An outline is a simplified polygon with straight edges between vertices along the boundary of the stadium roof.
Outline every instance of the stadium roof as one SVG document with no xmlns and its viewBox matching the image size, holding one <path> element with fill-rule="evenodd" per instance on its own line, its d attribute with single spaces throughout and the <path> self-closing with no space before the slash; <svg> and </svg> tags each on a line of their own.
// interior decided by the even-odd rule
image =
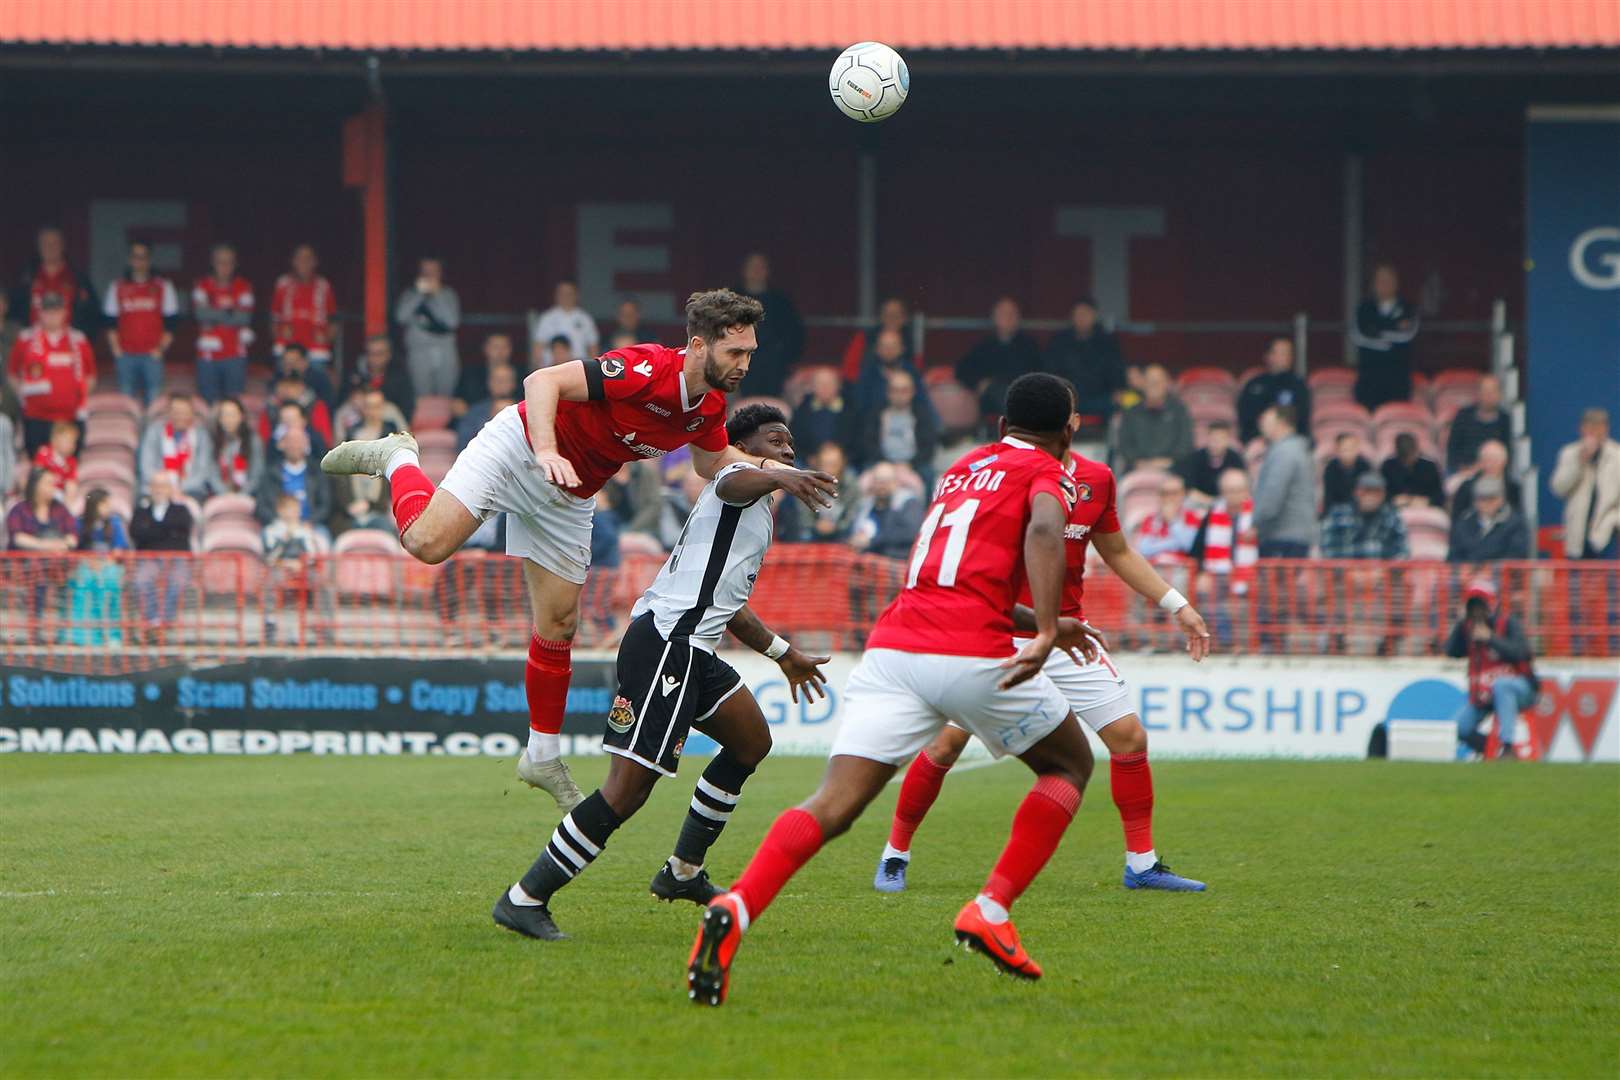
<svg viewBox="0 0 1620 1080">
<path fill-rule="evenodd" d="M 459 0 L 362 0 L 7 0 L 0 4 L 0 44 L 207 48 L 534 52 L 776 50 L 836 49 L 858 40 L 877 39 L 902 48 L 952 50 L 1256 51 L 1385 51 L 1620 47 L 1620 4 L 1613 0 L 1000 0 L 864 0 L 781 3 L 770 0 Z"/>
</svg>

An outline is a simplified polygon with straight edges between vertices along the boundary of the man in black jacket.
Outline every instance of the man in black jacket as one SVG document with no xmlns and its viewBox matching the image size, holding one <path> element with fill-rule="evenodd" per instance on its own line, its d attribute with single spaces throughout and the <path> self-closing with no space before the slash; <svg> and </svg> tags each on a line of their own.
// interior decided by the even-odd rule
<svg viewBox="0 0 1620 1080">
<path fill-rule="evenodd" d="M 1105 439 L 1107 423 L 1114 409 L 1114 395 L 1126 387 L 1125 366 L 1116 337 L 1101 325 L 1095 302 L 1087 296 L 1078 301 L 1071 310 L 1071 326 L 1056 333 L 1048 343 L 1043 356 L 1044 370 L 1067 378 L 1075 388 L 1078 412 L 1082 419 L 1082 427 L 1076 438 L 1083 440 Z"/>
<path fill-rule="evenodd" d="M 1496 477 L 1482 476 L 1472 482 L 1472 505 L 1453 518 L 1448 562 L 1463 563 L 1524 559 L 1529 557 L 1529 530 L 1525 519 L 1506 503 L 1504 484 Z"/>
<path fill-rule="evenodd" d="M 1264 371 L 1245 382 L 1240 390 L 1237 404 L 1240 442 L 1246 444 L 1259 436 L 1258 419 L 1267 408 L 1277 404 L 1291 405 L 1300 421 L 1299 432 L 1309 437 L 1310 431 L 1311 397 L 1307 383 L 1296 373 L 1293 342 L 1287 337 L 1276 337 L 1270 342 L 1264 358 Z"/>
<path fill-rule="evenodd" d="M 1509 418 L 1502 408 L 1502 389 L 1499 379 L 1493 375 L 1485 375 L 1479 382 L 1476 404 L 1460 409 L 1453 419 L 1446 446 L 1446 468 L 1448 472 L 1456 473 L 1474 464 L 1480 448 L 1488 441 L 1498 441 L 1505 446 L 1512 442 L 1512 432 Z"/>
<path fill-rule="evenodd" d="M 753 356 L 743 390 L 744 394 L 780 397 L 789 371 L 801 356 L 804 345 L 804 325 L 794 303 L 786 293 L 769 285 L 769 262 L 764 254 L 756 252 L 745 257 L 741 270 L 742 282 L 737 291 L 760 302 L 765 310 L 764 318 L 756 328 L 758 347 Z"/>
<path fill-rule="evenodd" d="M 1445 646 L 1447 656 L 1467 659 L 1468 698 L 1455 717 L 1459 742 L 1479 754 L 1485 751 L 1486 739 L 1478 730 L 1482 721 L 1493 712 L 1497 719 L 1498 759 L 1514 760 L 1513 742 L 1519 713 L 1536 702 L 1537 688 L 1533 672 L 1531 646 L 1517 620 L 1499 607 L 1495 586 L 1483 577 L 1470 584 L 1465 594 L 1465 615 L 1454 624 Z"/>
<path fill-rule="evenodd" d="M 172 558 L 139 560 L 135 566 L 134 582 L 143 622 L 136 635 L 161 634 L 174 622 L 181 595 L 190 581 L 191 538 L 194 522 L 187 503 L 181 501 L 175 477 L 171 472 L 158 472 L 149 479 L 147 497 L 141 500 L 130 521 L 129 536 L 136 551 L 176 553 Z"/>
<path fill-rule="evenodd" d="M 1003 297 L 996 302 L 992 310 L 992 332 L 977 343 L 955 366 L 954 373 L 958 383 L 978 395 L 981 412 L 988 422 L 1001 414 L 1007 387 L 1018 376 L 1038 370 L 1040 358 L 1034 339 L 1020 328 L 1021 316 L 1018 304 L 1011 297 Z"/>
<path fill-rule="evenodd" d="M 1381 471 L 1386 483 L 1391 502 L 1398 507 L 1425 503 L 1442 508 L 1446 502 L 1440 472 L 1435 462 L 1421 456 L 1416 437 L 1404 431 L 1395 437 L 1395 454 L 1382 463 Z"/>
<path fill-rule="evenodd" d="M 1228 469 L 1248 470 L 1245 460 L 1232 445 L 1233 433 L 1231 424 L 1223 419 L 1210 422 L 1204 446 L 1183 457 L 1176 465 L 1174 470 L 1183 480 L 1188 489 L 1202 497 L 1193 502 L 1206 503 L 1217 497 L 1219 476 Z"/>
<path fill-rule="evenodd" d="M 1419 331 L 1420 319 L 1416 308 L 1398 295 L 1399 279 L 1394 266 L 1384 263 L 1375 268 L 1373 279 L 1373 296 L 1363 300 L 1357 309 L 1351 337 L 1358 350 L 1358 371 L 1354 391 L 1356 400 L 1371 412 L 1387 402 L 1409 400 L 1411 396 L 1412 343 Z"/>
</svg>

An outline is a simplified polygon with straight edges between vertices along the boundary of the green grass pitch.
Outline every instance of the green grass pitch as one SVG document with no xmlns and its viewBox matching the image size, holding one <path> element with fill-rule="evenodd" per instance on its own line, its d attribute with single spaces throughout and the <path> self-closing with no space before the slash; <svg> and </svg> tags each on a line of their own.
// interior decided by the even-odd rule
<svg viewBox="0 0 1620 1080">
<path fill-rule="evenodd" d="M 917 840 L 910 893 L 880 897 L 869 885 L 897 788 L 795 880 L 744 941 L 725 1008 L 695 1008 L 685 999 L 683 973 L 698 911 L 655 903 L 645 886 L 672 843 L 701 762 L 690 760 L 554 906 L 569 943 L 541 945 L 496 929 L 487 915 L 495 896 L 525 868 L 556 822 L 546 798 L 509 780 L 510 762 L 488 760 L 11 757 L 0 762 L 0 1073 L 5 1075 L 548 1076 L 1232 1075 L 1613 1076 L 1620 1067 L 1620 768 L 1519 765 L 1463 767 L 1376 763 L 1159 763 L 1156 841 L 1176 868 L 1212 882 L 1204 896 L 1128 893 L 1120 888 L 1121 836 L 1103 766 L 1059 854 L 1014 911 L 1027 944 L 1048 974 L 1034 986 L 1007 979 L 952 945 L 951 917 L 982 882 L 1028 779 L 1015 763 L 953 775 Z M 811 790 L 822 763 L 785 757 L 765 764 L 711 858 L 718 879 L 734 876 L 775 814 Z M 603 759 L 575 761 L 586 790 L 603 774 Z"/>
</svg>

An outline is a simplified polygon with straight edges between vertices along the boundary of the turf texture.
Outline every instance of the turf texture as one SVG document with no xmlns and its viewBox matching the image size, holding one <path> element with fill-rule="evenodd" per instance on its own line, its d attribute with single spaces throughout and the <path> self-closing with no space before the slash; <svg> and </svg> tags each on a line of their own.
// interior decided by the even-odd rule
<svg viewBox="0 0 1620 1080">
<path fill-rule="evenodd" d="M 695 1008 L 684 998 L 684 965 L 699 912 L 655 903 L 645 888 L 673 841 L 701 763 L 689 760 L 553 907 L 570 942 L 542 945 L 496 929 L 487 913 L 497 894 L 522 872 L 556 823 L 547 798 L 510 780 L 510 763 L 491 760 L 13 756 L 0 761 L 0 1067 L 3 1075 L 529 1076 L 1502 1075 L 1614 1076 L 1620 1067 L 1620 768 L 1595 766 L 1236 762 L 1158 763 L 1156 841 L 1174 868 L 1212 883 L 1206 895 L 1134 894 L 1120 888 L 1121 836 L 1103 765 L 1060 852 L 1013 913 L 1046 977 L 1031 986 L 954 947 L 950 921 L 993 862 L 1028 777 L 1016 763 L 955 774 L 916 840 L 909 893 L 883 897 L 870 888 L 897 786 L 794 880 L 743 942 L 725 1008 Z M 782 758 L 763 766 L 710 859 L 717 880 L 734 877 L 775 814 L 815 786 L 821 762 Z M 602 758 L 574 762 L 587 792 L 606 769 Z"/>
</svg>

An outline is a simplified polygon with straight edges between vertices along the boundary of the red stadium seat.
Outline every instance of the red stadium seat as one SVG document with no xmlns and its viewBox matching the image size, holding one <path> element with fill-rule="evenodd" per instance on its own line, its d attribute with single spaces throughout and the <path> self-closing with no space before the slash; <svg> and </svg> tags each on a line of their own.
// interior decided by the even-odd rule
<svg viewBox="0 0 1620 1080">
<path fill-rule="evenodd" d="M 1405 422 L 1425 424 L 1432 428 L 1434 424 L 1434 416 L 1425 405 L 1414 401 L 1394 401 L 1380 406 L 1372 417 L 1372 423 L 1375 429 L 1379 428 L 1390 422 Z"/>
<path fill-rule="evenodd" d="M 256 523 L 250 524 L 238 521 L 217 519 L 209 525 L 201 549 L 205 553 L 228 550 L 245 551 L 258 556 L 263 556 L 262 534 Z"/>
<path fill-rule="evenodd" d="M 1479 382 L 1486 375 L 1483 370 L 1451 368 L 1440 371 L 1433 376 L 1430 384 L 1432 393 L 1436 395 L 1449 390 L 1466 391 L 1470 398 L 1477 394 Z"/>
<path fill-rule="evenodd" d="M 1309 373 L 1306 381 L 1313 394 L 1327 387 L 1342 387 L 1347 390 L 1353 386 L 1356 378 L 1356 372 L 1350 368 L 1338 366 L 1320 368 Z"/>
<path fill-rule="evenodd" d="M 387 530 L 362 528 L 349 530 L 338 537 L 333 549 L 336 587 L 340 596 L 391 598 L 398 592 L 394 562 L 406 557 L 394 533 Z"/>
<path fill-rule="evenodd" d="M 418 443 L 420 450 L 424 452 L 431 450 L 447 450 L 453 454 L 457 450 L 458 438 L 455 432 L 444 428 L 417 430 L 412 432 Z"/>
<path fill-rule="evenodd" d="M 86 404 L 87 416 L 94 417 L 99 415 L 116 414 L 126 415 L 138 421 L 143 417 L 143 411 L 139 403 L 129 396 L 115 391 L 99 390 L 88 397 Z"/>
<path fill-rule="evenodd" d="M 110 482 L 132 488 L 135 483 L 135 471 L 132 462 L 102 457 L 88 462 L 81 461 L 78 474 L 80 488 L 83 492 Z"/>
<path fill-rule="evenodd" d="M 1418 421 L 1400 420 L 1392 420 L 1377 428 L 1374 432 L 1373 444 L 1377 454 L 1377 460 L 1393 456 L 1396 438 L 1403 433 L 1411 434 L 1417 441 L 1420 455 L 1436 460 L 1439 456 L 1430 425 Z"/>
<path fill-rule="evenodd" d="M 1236 381 L 1239 389 L 1245 384 L 1255 377 L 1265 373 L 1266 369 L 1262 366 L 1252 366 L 1245 369 L 1238 375 Z"/>
<path fill-rule="evenodd" d="M 1321 423 L 1339 421 L 1357 423 L 1365 427 L 1371 427 L 1371 416 L 1363 406 L 1349 399 L 1318 401 L 1313 403 L 1312 416 L 1313 429 Z"/>
<path fill-rule="evenodd" d="M 972 392 L 952 381 L 943 381 L 928 385 L 929 397 L 940 419 L 942 429 L 950 434 L 970 431 L 978 425 L 980 417 L 978 399 Z"/>
<path fill-rule="evenodd" d="M 1223 388 L 1230 392 L 1236 392 L 1236 381 L 1230 371 L 1224 368 L 1209 366 L 1195 366 L 1182 371 L 1177 379 L 1177 387 L 1184 392 L 1193 386 L 1214 386 Z"/>
<path fill-rule="evenodd" d="M 451 421 L 451 399 L 445 396 L 431 395 L 418 398 L 409 424 L 413 433 L 423 431 L 448 428 Z"/>
<path fill-rule="evenodd" d="M 453 465 L 456 455 L 454 449 L 434 448 L 430 449 L 424 447 L 421 452 L 420 459 L 422 470 L 434 484 L 439 484 Z"/>
<path fill-rule="evenodd" d="M 91 417 L 87 424 L 83 448 L 108 445 L 124 447 L 132 450 L 139 445 L 140 425 L 136 419 L 121 413 L 107 413 Z"/>
</svg>

